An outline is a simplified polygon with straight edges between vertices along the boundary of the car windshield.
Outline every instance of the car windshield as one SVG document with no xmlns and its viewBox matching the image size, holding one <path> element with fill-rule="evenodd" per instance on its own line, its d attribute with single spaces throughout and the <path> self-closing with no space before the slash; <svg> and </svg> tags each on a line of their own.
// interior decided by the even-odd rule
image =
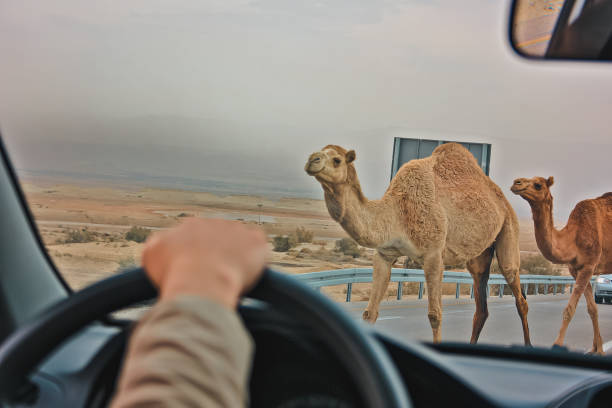
<svg viewBox="0 0 612 408">
<path fill-rule="evenodd" d="M 376 321 L 375 328 L 399 339 L 432 340 L 432 326 L 440 327 L 441 341 L 470 341 L 486 319 L 478 340 L 483 343 L 524 344 L 526 315 L 533 344 L 550 348 L 559 333 L 563 312 L 575 289 L 570 270 L 574 238 L 563 228 L 577 203 L 609 192 L 612 170 L 609 114 L 612 110 L 612 66 L 605 64 L 532 62 L 516 55 L 508 42 L 508 2 L 473 0 L 449 2 L 411 0 L 365 1 L 194 0 L 105 2 L 4 0 L 0 5 L 0 123 L 2 134 L 48 253 L 67 282 L 76 290 L 138 264 L 146 237 L 191 217 L 223 218 L 261 226 L 269 237 L 271 268 L 293 275 L 338 302 L 357 320 Z M 592 347 L 593 327 L 586 305 L 597 301 L 603 349 L 612 342 L 612 286 L 609 277 L 588 276 L 593 287 L 585 289 L 563 342 L 571 349 L 586 351 Z M 559 1 L 535 0 L 524 13 L 534 18 L 559 12 Z M 592 218 L 579 225 L 591 237 L 610 234 L 609 218 Z M 609 264 L 593 265 L 589 273 L 612 273 Z"/>
</svg>

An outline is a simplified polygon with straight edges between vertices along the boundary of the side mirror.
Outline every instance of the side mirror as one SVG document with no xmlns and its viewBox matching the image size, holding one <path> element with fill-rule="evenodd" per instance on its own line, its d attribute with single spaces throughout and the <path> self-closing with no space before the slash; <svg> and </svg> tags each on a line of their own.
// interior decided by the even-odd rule
<svg viewBox="0 0 612 408">
<path fill-rule="evenodd" d="M 612 0 L 514 0 L 510 17 L 510 39 L 513 49 L 519 54 L 528 58 L 545 59 L 595 60 L 612 61 Z"/>
</svg>

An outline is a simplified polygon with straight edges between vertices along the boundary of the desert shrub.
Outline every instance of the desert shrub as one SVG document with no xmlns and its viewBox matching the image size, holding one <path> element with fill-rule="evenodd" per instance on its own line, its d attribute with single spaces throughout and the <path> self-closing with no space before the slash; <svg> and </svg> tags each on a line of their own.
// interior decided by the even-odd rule
<svg viewBox="0 0 612 408">
<path fill-rule="evenodd" d="M 409 269 L 422 269 L 423 265 L 421 264 L 423 263 L 406 256 L 406 259 L 404 263 L 404 268 Z"/>
<path fill-rule="evenodd" d="M 320 260 L 328 262 L 340 262 L 344 255 L 340 254 L 339 252 L 331 251 L 323 247 L 315 251 L 310 256 L 314 259 Z"/>
<path fill-rule="evenodd" d="M 119 260 L 119 267 L 116 272 L 119 272 L 134 266 L 136 265 L 136 263 L 133 257 L 134 256 L 128 256 L 130 257 L 123 258 Z"/>
<path fill-rule="evenodd" d="M 495 256 L 490 267 L 490 274 L 501 274 L 501 268 L 500 268 L 497 260 Z"/>
<path fill-rule="evenodd" d="M 292 248 L 296 246 L 299 242 L 298 243 L 297 238 L 295 234 L 290 234 L 286 237 L 288 237 L 290 248 Z"/>
<path fill-rule="evenodd" d="M 540 254 L 536 254 L 534 255 L 521 255 L 520 269 L 522 273 L 540 275 L 549 275 L 558 274 L 559 272 L 554 269 L 552 264 Z M 490 274 L 501 274 L 502 272 L 500 267 L 496 258 L 495 257 L 491 265 Z"/>
<path fill-rule="evenodd" d="M 352 262 L 354 259 L 359 257 L 359 255 L 356 256 L 352 255 L 345 254 L 341 256 L 339 261 L 344 263 L 345 262 Z"/>
<path fill-rule="evenodd" d="M 273 238 L 273 250 L 276 252 L 286 252 L 290 250 L 295 244 L 288 236 L 278 236 L 278 235 Z"/>
<path fill-rule="evenodd" d="M 129 241 L 133 241 L 139 243 L 141 243 L 145 241 L 152 231 L 148 229 L 143 227 L 133 226 L 125 235 L 125 239 Z"/>
<path fill-rule="evenodd" d="M 306 258 L 311 256 L 312 255 L 312 251 L 308 248 L 303 248 L 296 254 L 296 258 Z"/>
<path fill-rule="evenodd" d="M 540 254 L 534 254 L 536 255 L 521 256 L 521 270 L 527 271 L 529 274 L 546 275 L 551 275 L 554 273 L 552 263 L 547 260 Z"/>
<path fill-rule="evenodd" d="M 348 238 L 343 238 L 336 241 L 335 248 L 336 251 L 351 256 L 355 258 L 359 257 L 361 254 L 359 250 L 358 244 L 353 240 Z"/>
<path fill-rule="evenodd" d="M 295 241 L 295 242 L 300 243 L 308 243 L 312 242 L 314 235 L 313 231 L 308 230 L 304 227 L 298 227 L 291 235 Z"/>
<path fill-rule="evenodd" d="M 67 236 L 64 242 L 67 243 L 85 243 L 95 241 L 97 234 L 88 230 L 84 228 L 80 230 L 67 230 L 66 232 Z"/>
</svg>

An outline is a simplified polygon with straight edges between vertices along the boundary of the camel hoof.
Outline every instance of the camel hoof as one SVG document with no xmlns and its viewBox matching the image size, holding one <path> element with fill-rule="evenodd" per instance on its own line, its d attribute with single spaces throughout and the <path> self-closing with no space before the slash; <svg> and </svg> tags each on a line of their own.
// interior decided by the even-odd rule
<svg viewBox="0 0 612 408">
<path fill-rule="evenodd" d="M 585 354 L 590 355 L 605 355 L 605 352 L 604 354 L 603 350 L 598 351 L 595 349 L 591 349 L 591 350 L 585 353 Z"/>
<path fill-rule="evenodd" d="M 371 316 L 370 311 L 366 310 L 363 313 L 362 317 L 364 321 L 365 321 L 372 324 L 375 323 L 377 316 L 373 316 L 375 315 L 373 313 Z"/>
</svg>

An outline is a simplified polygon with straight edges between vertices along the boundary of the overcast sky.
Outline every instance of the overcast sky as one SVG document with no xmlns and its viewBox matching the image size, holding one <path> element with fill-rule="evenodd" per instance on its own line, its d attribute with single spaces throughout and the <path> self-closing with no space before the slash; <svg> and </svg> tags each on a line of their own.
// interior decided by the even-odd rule
<svg viewBox="0 0 612 408">
<path fill-rule="evenodd" d="M 261 0 L 257 1 L 139 0 L 85 2 L 77 0 L 48 1 L 0 0 L 0 127 L 19 169 L 79 172 L 100 175 L 127 174 L 238 181 L 254 186 L 268 184 L 316 197 L 323 197 L 318 185 L 302 171 L 307 154 L 331 142 L 357 150 L 357 167 L 364 191 L 371 199 L 380 197 L 388 185 L 394 136 L 417 137 L 492 143 L 491 177 L 500 185 L 521 217 L 529 215 L 528 205 L 508 192 L 513 178 L 555 175 L 555 215 L 563 220 L 578 201 L 612 190 L 612 142 L 610 122 L 612 107 L 612 64 L 529 62 L 513 54 L 506 39 L 508 2 L 491 0 L 438 1 L 432 0 L 399 1 L 349 0 L 323 1 Z"/>
</svg>

